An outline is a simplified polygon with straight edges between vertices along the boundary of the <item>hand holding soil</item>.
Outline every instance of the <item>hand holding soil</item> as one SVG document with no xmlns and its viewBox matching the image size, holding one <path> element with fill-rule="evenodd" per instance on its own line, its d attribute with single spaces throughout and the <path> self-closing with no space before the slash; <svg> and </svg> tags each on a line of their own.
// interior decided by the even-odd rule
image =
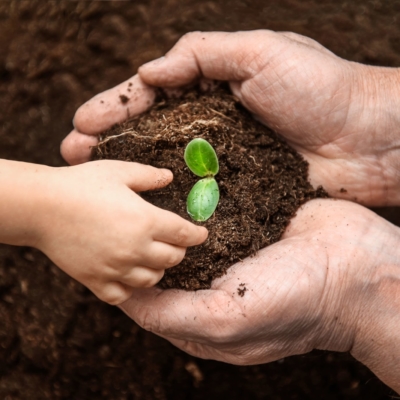
<svg viewBox="0 0 400 400">
<path fill-rule="evenodd" d="M 352 200 L 371 206 L 399 205 L 400 199 L 398 172 L 400 165 L 398 153 L 399 141 L 396 100 L 400 91 L 400 73 L 398 69 L 367 66 L 341 59 L 313 40 L 290 32 L 283 33 L 261 30 L 250 32 L 225 33 L 221 32 L 204 33 L 200 32 L 185 35 L 165 57 L 142 66 L 136 76 L 112 89 L 98 95 L 80 107 L 75 116 L 75 130 L 67 137 L 62 146 L 62 155 L 71 164 L 87 161 L 90 156 L 90 147 L 97 143 L 95 135 L 149 108 L 155 97 L 153 89 L 149 85 L 166 88 L 177 88 L 195 83 L 202 78 L 228 81 L 234 95 L 238 97 L 243 105 L 259 119 L 285 138 L 288 143 L 303 155 L 310 165 L 310 181 L 314 186 L 323 185 L 331 196 Z M 119 96 L 124 96 L 130 101 L 122 102 Z"/>
<path fill-rule="evenodd" d="M 192 293 L 154 289 L 136 292 L 121 308 L 137 322 L 194 355 L 240 364 L 260 363 L 318 348 L 352 352 L 354 356 L 367 365 L 387 384 L 399 391 L 399 343 L 394 334 L 399 328 L 398 283 L 399 279 L 397 250 L 400 238 L 398 229 L 361 207 L 349 203 L 329 200 L 313 200 L 300 209 L 281 241 L 259 252 L 257 258 L 247 259 L 231 268 L 226 275 L 213 283 L 211 290 Z M 62 152 L 67 161 L 74 164 L 88 160 L 91 146 L 97 143 L 94 135 L 147 109 L 153 103 L 154 91 L 149 85 L 175 89 L 205 78 L 229 81 L 232 91 L 255 116 L 280 134 L 309 161 L 311 183 L 323 184 L 331 196 L 349 199 L 370 205 L 394 205 L 400 203 L 398 147 L 399 138 L 395 102 L 400 83 L 398 70 L 366 66 L 342 60 L 312 40 L 295 34 L 257 31 L 234 33 L 196 33 L 187 35 L 163 58 L 143 66 L 135 77 L 117 87 L 97 96 L 79 109 L 75 117 L 75 129 L 63 143 Z M 238 286 L 244 283 L 247 290 L 244 299 L 237 295 Z"/>
<path fill-rule="evenodd" d="M 2 228 L 0 235 L 0 242 L 18 245 L 29 245 L 40 249 L 60 268 L 93 291 L 101 300 L 114 305 L 122 303 L 130 297 L 134 287 L 153 287 L 163 276 L 164 270 L 177 264 L 184 258 L 186 247 L 201 244 L 207 238 L 207 230 L 203 227 L 198 227 L 175 214 L 158 208 L 143 200 L 136 192 L 152 190 L 168 185 L 172 179 L 172 172 L 134 163 L 124 163 L 116 161 L 100 161 L 69 168 L 52 168 L 1 160 L 2 184 L 10 188 L 9 193 L 0 199 Z"/>
<path fill-rule="evenodd" d="M 283 136 L 289 144 L 301 153 L 310 164 L 310 181 L 315 186 L 322 185 L 333 196 L 357 201 L 370 206 L 395 205 L 400 202 L 398 171 L 400 167 L 398 148 L 400 139 L 396 107 L 400 84 L 400 70 L 366 66 L 341 59 L 313 40 L 294 33 L 277 33 L 269 31 L 230 33 L 192 33 L 185 35 L 165 57 L 142 66 L 139 70 L 139 75 L 146 84 L 167 88 L 189 85 L 200 78 L 215 79 L 229 81 L 232 92 L 237 96 L 245 107 L 271 128 Z M 78 125 L 85 132 L 86 126 Z"/>
<path fill-rule="evenodd" d="M 370 211 L 356 204 L 339 200 L 317 199 L 308 202 L 299 210 L 280 241 L 258 252 L 257 256 L 243 260 L 230 268 L 225 276 L 214 281 L 210 290 L 193 292 L 153 289 L 135 290 L 131 299 L 120 306 L 122 310 L 144 328 L 165 338 L 181 349 L 198 357 L 242 365 L 260 364 L 297 354 L 303 354 L 315 349 L 351 352 L 353 356 L 372 369 L 374 373 L 393 389 L 400 390 L 398 364 L 391 362 L 400 352 L 396 326 L 400 323 L 400 301 L 395 299 L 396 285 L 390 274 L 398 274 L 400 230 Z M 243 282 L 247 290 L 243 298 L 238 295 L 237 289 Z"/>
</svg>

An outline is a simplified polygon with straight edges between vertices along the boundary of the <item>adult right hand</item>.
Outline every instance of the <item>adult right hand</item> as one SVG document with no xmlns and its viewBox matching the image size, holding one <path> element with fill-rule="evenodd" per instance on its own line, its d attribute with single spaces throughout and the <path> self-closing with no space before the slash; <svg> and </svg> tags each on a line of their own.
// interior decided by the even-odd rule
<svg viewBox="0 0 400 400">
<path fill-rule="evenodd" d="M 143 290 L 133 290 L 133 296 L 119 307 L 142 327 L 167 339 L 183 350 L 198 357 L 217 360 L 240 365 L 260 364 L 297 354 L 303 354 L 315 349 L 347 351 L 367 366 L 388 385 L 400 393 L 400 343 L 398 336 L 400 325 L 400 228 L 394 226 L 367 209 L 351 202 L 329 199 L 316 199 L 308 202 L 298 210 L 280 241 L 259 251 L 256 256 L 247 258 L 231 267 L 224 276 L 212 282 L 211 289 L 192 292 L 154 288 Z M 247 290 L 241 298 L 237 292 L 245 286 Z"/>
<path fill-rule="evenodd" d="M 191 84 L 202 78 L 229 81 L 231 90 L 256 117 L 279 133 L 310 162 L 310 181 L 315 185 L 323 185 L 332 196 L 348 199 L 372 206 L 400 205 L 400 181 L 398 172 L 400 168 L 400 120 L 397 107 L 400 90 L 400 69 L 372 67 L 350 62 L 338 57 L 310 38 L 287 32 L 278 33 L 264 30 L 258 31 L 229 33 L 219 32 L 196 32 L 185 35 L 165 57 L 146 64 L 139 69 L 139 75 L 143 82 L 149 85 L 166 88 L 175 88 Z"/>
</svg>

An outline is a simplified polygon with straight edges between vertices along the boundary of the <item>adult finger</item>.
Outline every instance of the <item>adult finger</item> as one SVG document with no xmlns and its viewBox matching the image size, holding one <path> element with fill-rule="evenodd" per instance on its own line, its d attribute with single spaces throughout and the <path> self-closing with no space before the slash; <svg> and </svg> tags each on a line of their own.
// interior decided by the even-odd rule
<svg viewBox="0 0 400 400">
<path fill-rule="evenodd" d="M 76 165 L 84 163 L 90 160 L 91 157 L 92 147 L 97 145 L 98 141 L 98 137 L 94 136 L 83 134 L 74 129 L 63 141 L 60 148 L 61 154 L 64 159 L 68 164 L 72 165 Z"/>
<path fill-rule="evenodd" d="M 131 78 L 113 88 L 99 94 L 94 97 L 81 106 L 77 111 L 74 117 L 74 127 L 80 132 L 89 135 L 95 135 L 101 133 L 115 124 L 121 122 L 146 110 L 153 104 L 155 96 L 154 90 L 144 83 L 137 74 Z"/>
<path fill-rule="evenodd" d="M 175 290 L 168 290 L 164 291 L 156 288 L 145 290 L 135 290 L 131 298 L 119 306 L 127 315 L 145 329 L 160 335 L 175 339 L 194 341 L 198 343 L 228 343 L 235 335 L 237 326 L 246 323 L 246 316 L 242 309 L 233 301 L 230 295 L 223 291 L 209 290 L 190 292 Z"/>
<path fill-rule="evenodd" d="M 247 350 L 245 354 L 241 354 L 234 348 L 229 348 L 225 349 L 224 346 L 219 347 L 200 343 L 198 343 L 191 341 L 175 339 L 163 336 L 163 338 L 167 340 L 172 344 L 181 350 L 193 356 L 204 359 L 210 359 L 236 365 L 251 365 L 256 363 L 249 361 L 252 360 L 252 354 L 248 351 L 247 347 L 243 346 Z M 280 358 L 271 356 L 271 354 L 267 359 L 264 354 L 263 362 L 270 362 Z"/>
<path fill-rule="evenodd" d="M 208 344 L 185 340 L 176 339 L 163 336 L 162 337 L 183 351 L 193 356 L 205 359 L 210 359 L 236 365 L 252 365 L 272 362 L 283 358 L 288 355 L 288 347 L 277 346 L 275 342 L 267 339 L 262 340 L 262 343 L 256 341 L 252 344 L 249 340 L 242 340 L 237 343 L 230 343 L 226 344 L 220 343 Z M 303 352 L 305 353 L 312 350 L 310 349 Z"/>
<path fill-rule="evenodd" d="M 230 267 L 227 274 L 213 282 L 211 290 L 202 290 L 195 292 L 188 292 L 176 290 L 161 291 L 153 290 L 146 293 L 135 291 L 131 299 L 123 305 L 123 310 L 141 326 L 157 334 L 171 338 L 210 344 L 232 343 L 237 340 L 244 325 L 249 329 L 253 328 L 253 323 L 258 324 L 257 319 L 251 319 L 247 314 L 264 316 L 263 322 L 271 336 L 279 337 L 281 326 L 278 322 L 284 314 L 286 321 L 294 320 L 309 311 L 312 296 L 320 296 L 321 292 L 310 293 L 308 275 L 304 272 L 306 267 L 314 262 L 316 271 L 321 270 L 319 280 L 324 281 L 326 270 L 320 268 L 320 260 L 316 259 L 312 248 L 306 252 L 306 256 L 303 260 L 304 243 L 299 244 L 297 238 L 289 238 L 260 251 L 255 257 L 247 259 Z M 246 289 L 245 302 L 238 294 L 238 289 Z M 290 303 L 281 300 L 291 298 Z M 296 286 L 296 297 L 292 292 Z"/>
<path fill-rule="evenodd" d="M 286 32 L 279 32 L 278 34 L 287 38 L 295 42 L 306 45 L 314 49 L 318 50 L 327 54 L 333 55 L 333 53 L 316 41 L 308 37 L 292 32 L 288 32 L 284 31 Z"/>
<path fill-rule="evenodd" d="M 223 352 L 213 347 L 207 345 L 185 340 L 176 339 L 163 336 L 163 338 L 167 340 L 172 344 L 181 350 L 191 355 L 199 358 L 216 360 L 217 361 L 223 361 L 227 362 L 226 358 Z"/>
<path fill-rule="evenodd" d="M 282 41 L 286 40 L 274 32 L 266 30 L 230 33 L 222 32 L 194 32 L 184 35 L 166 56 L 148 63 L 140 67 L 138 72 L 143 81 L 150 85 L 164 87 L 177 87 L 189 84 L 201 77 L 218 80 L 241 81 L 251 78 L 267 63 L 270 57 L 281 50 Z M 261 57 L 261 54 L 268 55 L 268 57 Z"/>
</svg>

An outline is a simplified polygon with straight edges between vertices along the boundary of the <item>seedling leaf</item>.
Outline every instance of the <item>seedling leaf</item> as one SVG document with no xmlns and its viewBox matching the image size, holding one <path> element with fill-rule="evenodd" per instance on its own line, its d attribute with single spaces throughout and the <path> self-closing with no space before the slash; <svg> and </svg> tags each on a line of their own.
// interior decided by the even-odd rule
<svg viewBox="0 0 400 400">
<path fill-rule="evenodd" d="M 211 145 L 205 140 L 200 138 L 195 138 L 188 144 L 185 150 L 184 157 L 186 163 L 189 168 L 192 172 L 198 176 L 203 177 L 210 176 L 214 176 L 218 173 L 219 169 L 219 165 L 217 156 L 215 151 Z"/>
<path fill-rule="evenodd" d="M 217 183 L 213 177 L 207 177 L 199 181 L 194 185 L 189 194 L 187 200 L 187 211 L 192 218 L 197 221 L 206 221 L 211 217 L 215 210 L 218 204 L 219 200 L 219 188 Z"/>
</svg>

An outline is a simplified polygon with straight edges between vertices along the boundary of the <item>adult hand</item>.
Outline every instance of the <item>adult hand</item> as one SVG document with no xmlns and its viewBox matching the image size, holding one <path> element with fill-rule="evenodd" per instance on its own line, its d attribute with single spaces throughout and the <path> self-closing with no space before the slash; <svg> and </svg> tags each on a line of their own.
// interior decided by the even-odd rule
<svg viewBox="0 0 400 400">
<path fill-rule="evenodd" d="M 350 202 L 318 199 L 306 203 L 291 222 L 281 241 L 262 250 L 253 258 L 248 258 L 230 268 L 225 276 L 213 282 L 211 289 L 194 292 L 153 289 L 135 290 L 132 297 L 121 305 L 122 310 L 144 328 L 164 337 L 183 350 L 198 357 L 218 360 L 240 365 L 264 363 L 292 355 L 305 353 L 315 349 L 350 351 L 360 361 L 370 367 L 375 374 L 394 389 L 400 391 L 400 343 L 397 337 L 400 325 L 400 230 L 367 209 Z M 240 297 L 237 290 L 245 287 L 247 291 Z"/>
<path fill-rule="evenodd" d="M 174 88 L 191 84 L 201 78 L 229 81 L 233 92 L 256 117 L 280 134 L 310 162 L 310 180 L 315 185 L 322 184 L 332 196 L 354 200 L 367 205 L 376 205 L 400 204 L 400 182 L 398 172 L 400 168 L 400 118 L 398 112 L 398 99 L 400 91 L 400 69 L 371 67 L 351 62 L 341 59 L 313 40 L 303 36 L 286 32 L 280 33 L 264 30 L 259 31 L 230 33 L 214 32 L 208 33 L 196 32 L 185 35 L 165 57 L 146 64 L 139 69 L 139 75 L 146 84 L 167 88 Z"/>
<path fill-rule="evenodd" d="M 253 114 L 280 134 L 310 162 L 310 180 L 315 185 L 322 184 L 332 196 L 356 201 L 369 206 L 400 205 L 400 196 L 398 172 L 400 165 L 399 149 L 400 143 L 400 119 L 397 112 L 398 94 L 400 90 L 400 69 L 366 66 L 341 59 L 313 40 L 303 36 L 288 32 L 278 33 L 261 29 L 261 31 L 229 33 L 217 32 L 206 33 L 196 32 L 185 35 L 165 57 L 146 64 L 139 69 L 139 74 L 116 87 L 94 97 L 77 110 L 74 120 L 75 128 L 62 144 L 61 150 L 64 157 L 71 165 L 88 161 L 91 147 L 97 143 L 97 135 L 114 124 L 146 110 L 154 101 L 154 90 L 148 85 L 170 88 L 182 87 L 203 78 L 229 81 L 232 91 Z"/>
<path fill-rule="evenodd" d="M 71 165 L 81 164 L 90 160 L 91 152 L 91 147 L 97 145 L 98 141 L 98 135 L 115 124 L 122 122 L 128 118 L 141 113 L 147 109 L 153 104 L 155 96 L 154 89 L 143 83 L 137 75 L 115 87 L 97 95 L 81 106 L 77 111 L 74 117 L 74 129 L 64 140 L 61 145 L 61 153 L 64 159 Z"/>
</svg>

